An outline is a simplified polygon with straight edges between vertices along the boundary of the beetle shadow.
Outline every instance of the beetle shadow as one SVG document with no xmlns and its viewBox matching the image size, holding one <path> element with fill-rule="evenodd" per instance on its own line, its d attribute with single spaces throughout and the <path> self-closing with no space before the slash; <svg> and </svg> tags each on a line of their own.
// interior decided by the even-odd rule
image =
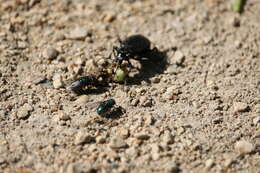
<svg viewBox="0 0 260 173">
<path fill-rule="evenodd" d="M 97 88 L 93 88 L 81 89 L 75 90 L 72 92 L 78 96 L 83 95 L 95 94 L 96 95 L 104 93 L 109 90 L 106 88 L 108 87 L 103 87 L 105 86 Z"/>
<path fill-rule="evenodd" d="M 150 78 L 151 78 L 159 74 L 162 74 L 166 69 L 168 64 L 167 59 L 168 59 L 167 52 L 170 50 L 160 51 L 156 48 L 152 50 L 143 56 L 148 58 L 144 59 L 145 60 L 142 59 L 138 61 L 141 63 L 141 67 L 138 71 L 140 72 L 133 77 L 129 77 L 127 80 L 127 85 L 140 85 L 142 81 L 146 81 L 147 83 L 151 83 Z"/>
</svg>

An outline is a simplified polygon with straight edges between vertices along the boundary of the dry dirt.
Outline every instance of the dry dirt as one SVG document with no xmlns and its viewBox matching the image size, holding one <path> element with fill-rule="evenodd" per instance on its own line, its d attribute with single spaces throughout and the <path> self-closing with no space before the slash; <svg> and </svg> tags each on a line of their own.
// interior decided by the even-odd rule
<svg viewBox="0 0 260 173">
<path fill-rule="evenodd" d="M 0 0 L 0 157 L 0 172 L 32 173 L 37 172 L 47 173 L 110 172 L 224 172 L 255 173 L 260 172 L 260 104 L 259 100 L 260 68 L 260 0 L 247 1 L 243 14 L 233 13 L 230 7 L 231 1 L 217 0 L 127 0 Z M 78 96 L 67 90 L 67 85 L 77 78 L 92 73 L 98 68 L 106 68 L 106 64 L 114 63 L 112 59 L 108 58 L 113 46 L 118 45 L 117 36 L 122 39 L 134 34 L 141 34 L 150 39 L 153 47 L 157 47 L 163 56 L 159 56 L 157 61 L 132 62 L 140 70 L 132 69 L 126 84 L 110 83 L 108 87 L 97 88 L 84 95 Z M 118 106 L 122 107 L 122 113 L 116 116 L 104 117 L 98 115 L 95 110 L 98 103 L 109 98 L 114 98 Z"/>
</svg>

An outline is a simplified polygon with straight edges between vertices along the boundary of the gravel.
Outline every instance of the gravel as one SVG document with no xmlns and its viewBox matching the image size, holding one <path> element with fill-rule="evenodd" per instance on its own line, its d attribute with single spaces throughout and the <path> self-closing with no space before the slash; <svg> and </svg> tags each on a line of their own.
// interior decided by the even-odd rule
<svg viewBox="0 0 260 173">
<path fill-rule="evenodd" d="M 1 21 L 0 30 L 0 150 L 0 172 L 76 172 L 234 172 L 239 173 L 259 171 L 259 93 L 259 30 L 260 26 L 259 17 L 256 12 L 260 10 L 258 0 L 252 0 L 245 5 L 244 12 L 240 14 L 232 12 L 230 8 L 231 2 L 216 0 L 194 1 L 162 1 L 158 0 L 140 1 L 107 1 L 103 0 L 75 1 L 66 0 L 58 1 L 18 0 L 14 1 L 1 1 L 0 10 Z M 124 83 L 109 82 L 101 85 L 87 86 L 87 90 L 79 96 L 66 89 L 72 82 L 81 77 L 106 71 L 110 74 L 116 73 L 116 66 L 112 52 L 114 46 L 119 46 L 118 36 L 123 40 L 134 34 L 142 34 L 150 40 L 152 52 L 144 53 L 141 61 L 131 58 L 131 62 L 135 68 L 128 67 L 127 62 L 123 62 L 129 73 Z M 108 116 L 98 116 L 95 110 L 99 103 L 110 98 L 116 99 L 116 105 L 108 112 Z"/>
<path fill-rule="evenodd" d="M 127 148 L 128 146 L 126 142 L 125 142 L 123 138 L 119 137 L 115 136 L 117 137 L 113 137 L 110 141 L 109 146 L 111 149 L 116 149 Z"/>
</svg>

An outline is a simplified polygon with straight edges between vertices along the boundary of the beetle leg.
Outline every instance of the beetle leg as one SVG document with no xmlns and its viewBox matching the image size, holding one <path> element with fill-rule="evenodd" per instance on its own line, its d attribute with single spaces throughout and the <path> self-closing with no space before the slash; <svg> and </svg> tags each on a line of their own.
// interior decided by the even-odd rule
<svg viewBox="0 0 260 173">
<path fill-rule="evenodd" d="M 128 64 L 130 68 L 136 68 L 131 64 L 130 59 L 127 59 Z"/>
<path fill-rule="evenodd" d="M 117 35 L 117 40 L 118 40 L 121 45 L 123 41 L 120 39 L 119 35 Z"/>
</svg>

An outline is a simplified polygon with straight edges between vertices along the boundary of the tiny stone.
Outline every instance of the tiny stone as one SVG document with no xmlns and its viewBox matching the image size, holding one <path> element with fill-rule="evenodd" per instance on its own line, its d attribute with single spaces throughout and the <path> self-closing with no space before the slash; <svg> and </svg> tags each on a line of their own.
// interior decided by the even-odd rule
<svg viewBox="0 0 260 173">
<path fill-rule="evenodd" d="M 113 13 L 107 13 L 104 17 L 104 21 L 107 22 L 111 22 L 115 20 L 116 19 L 116 15 Z"/>
<path fill-rule="evenodd" d="M 63 87 L 64 84 L 62 80 L 62 76 L 60 75 L 55 75 L 53 78 L 53 84 L 54 88 L 58 89 L 59 88 Z"/>
<path fill-rule="evenodd" d="M 77 145 L 81 145 L 87 143 L 91 143 L 94 139 L 94 138 L 85 132 L 83 131 L 79 131 L 81 132 L 78 132 L 75 138 L 74 144 L 75 143 Z"/>
<path fill-rule="evenodd" d="M 244 154 L 251 153 L 254 149 L 254 148 L 253 144 L 252 144 L 247 141 L 242 140 L 237 142 L 236 142 L 234 147 L 235 149 L 236 150 L 242 154 Z"/>
<path fill-rule="evenodd" d="M 139 133 L 135 135 L 136 138 L 140 140 L 147 140 L 151 137 L 149 135 L 141 133 Z"/>
<path fill-rule="evenodd" d="M 67 171 L 65 172 L 70 173 L 77 173 L 76 168 L 75 170 L 75 165 L 73 164 L 69 164 L 67 168 Z"/>
<path fill-rule="evenodd" d="M 229 158 L 225 160 L 224 165 L 225 167 L 229 167 L 232 163 L 234 161 L 230 158 Z"/>
<path fill-rule="evenodd" d="M 243 112 L 247 111 L 248 107 L 249 106 L 245 103 L 239 102 L 234 102 L 233 104 L 233 108 L 235 113 L 238 112 Z"/>
<path fill-rule="evenodd" d="M 18 43 L 17 47 L 21 49 L 24 49 L 28 47 L 29 45 L 27 42 L 22 41 L 18 42 Z"/>
<path fill-rule="evenodd" d="M 106 138 L 102 136 L 97 136 L 96 139 L 96 143 L 101 144 L 105 143 L 106 142 Z"/>
<path fill-rule="evenodd" d="M 205 163 L 205 167 L 206 169 L 210 169 L 213 165 L 214 164 L 214 160 L 212 159 L 208 159 Z"/>
<path fill-rule="evenodd" d="M 183 127 L 179 127 L 177 130 L 177 135 L 180 135 L 184 133 L 185 131 L 185 130 Z"/>
<path fill-rule="evenodd" d="M 97 62 L 98 65 L 100 66 L 104 66 L 108 64 L 107 60 L 103 58 L 101 60 L 100 58 Z"/>
<path fill-rule="evenodd" d="M 154 160 L 158 160 L 160 157 L 160 153 L 151 153 L 153 161 Z"/>
<path fill-rule="evenodd" d="M 207 83 L 207 87 L 212 89 L 217 90 L 218 88 L 218 87 L 214 81 L 212 80 L 208 80 Z"/>
<path fill-rule="evenodd" d="M 83 60 L 81 58 L 77 58 L 74 63 L 77 65 L 82 65 L 83 64 Z"/>
<path fill-rule="evenodd" d="M 255 125 L 259 123 L 260 123 L 260 116 L 258 116 L 253 119 L 253 124 L 255 124 Z"/>
<path fill-rule="evenodd" d="M 82 28 L 75 28 L 75 29 L 71 31 L 68 37 L 70 38 L 68 39 L 79 40 L 83 40 L 87 37 L 88 33 L 86 29 Z"/>
<path fill-rule="evenodd" d="M 70 119 L 70 116 L 69 115 L 64 113 L 65 112 L 60 111 L 58 114 L 59 121 L 60 120 L 66 121 Z"/>
<path fill-rule="evenodd" d="M 128 138 L 129 136 L 129 130 L 124 128 L 120 128 L 122 129 L 119 129 L 119 135 L 124 139 Z"/>
<path fill-rule="evenodd" d="M 30 114 L 29 113 L 33 110 L 32 106 L 31 106 L 28 104 L 24 104 L 23 106 L 18 109 L 17 116 L 19 119 L 23 119 L 27 118 Z"/>
<path fill-rule="evenodd" d="M 54 40 L 57 41 L 61 41 L 65 39 L 65 35 L 64 34 L 59 32 L 60 33 L 56 33 L 54 37 Z"/>
<path fill-rule="evenodd" d="M 234 42 L 234 44 L 237 49 L 241 48 L 242 44 L 241 41 L 237 40 Z"/>
<path fill-rule="evenodd" d="M 179 90 L 174 86 L 170 86 L 172 87 L 167 88 L 166 92 L 163 94 L 163 98 L 167 100 L 173 100 L 174 99 L 174 95 L 175 95 L 179 94 Z"/>
<path fill-rule="evenodd" d="M 213 40 L 212 36 L 206 36 L 202 38 L 204 43 L 204 44 L 208 44 Z"/>
<path fill-rule="evenodd" d="M 137 106 L 139 102 L 139 99 L 133 99 L 131 102 L 132 107 L 133 106 Z"/>
<path fill-rule="evenodd" d="M 120 137 L 113 137 L 110 142 L 109 147 L 110 145 L 110 148 L 114 149 L 127 148 L 128 146 L 126 142 Z"/>
<path fill-rule="evenodd" d="M 184 62 L 185 58 L 184 54 L 180 51 L 176 51 L 174 55 L 170 60 L 170 64 L 173 64 L 180 65 Z"/>
<path fill-rule="evenodd" d="M 80 97 L 76 100 L 75 101 L 76 104 L 86 104 L 88 102 L 89 98 L 87 95 L 80 95 L 82 96 L 78 96 Z"/>
<path fill-rule="evenodd" d="M 166 133 L 168 134 L 164 135 L 163 140 L 163 142 L 167 143 L 165 144 L 170 144 L 174 143 L 174 138 L 170 133 Z"/>
<path fill-rule="evenodd" d="M 144 116 L 146 126 L 147 125 L 152 125 L 154 123 L 155 119 L 150 115 L 145 115 L 147 116 Z"/>
<path fill-rule="evenodd" d="M 166 71 L 167 74 L 177 74 L 179 70 L 178 71 L 178 66 L 175 64 L 171 65 L 169 65 Z"/>
<path fill-rule="evenodd" d="M 180 167 L 179 169 L 179 164 L 174 161 L 169 161 L 171 162 L 167 162 L 165 166 L 164 166 L 167 173 L 180 173 L 181 171 Z"/>
<path fill-rule="evenodd" d="M 55 59 L 59 54 L 59 52 L 55 49 L 51 47 L 49 48 L 48 48 L 44 51 L 43 55 L 46 59 L 51 60 Z"/>
<path fill-rule="evenodd" d="M 141 105 L 145 107 L 149 107 L 152 106 L 152 100 L 150 99 L 145 96 L 141 96 L 139 100 Z"/>
<path fill-rule="evenodd" d="M 160 82 L 160 78 L 159 77 L 155 77 L 151 79 L 152 83 L 159 83 Z"/>
</svg>

